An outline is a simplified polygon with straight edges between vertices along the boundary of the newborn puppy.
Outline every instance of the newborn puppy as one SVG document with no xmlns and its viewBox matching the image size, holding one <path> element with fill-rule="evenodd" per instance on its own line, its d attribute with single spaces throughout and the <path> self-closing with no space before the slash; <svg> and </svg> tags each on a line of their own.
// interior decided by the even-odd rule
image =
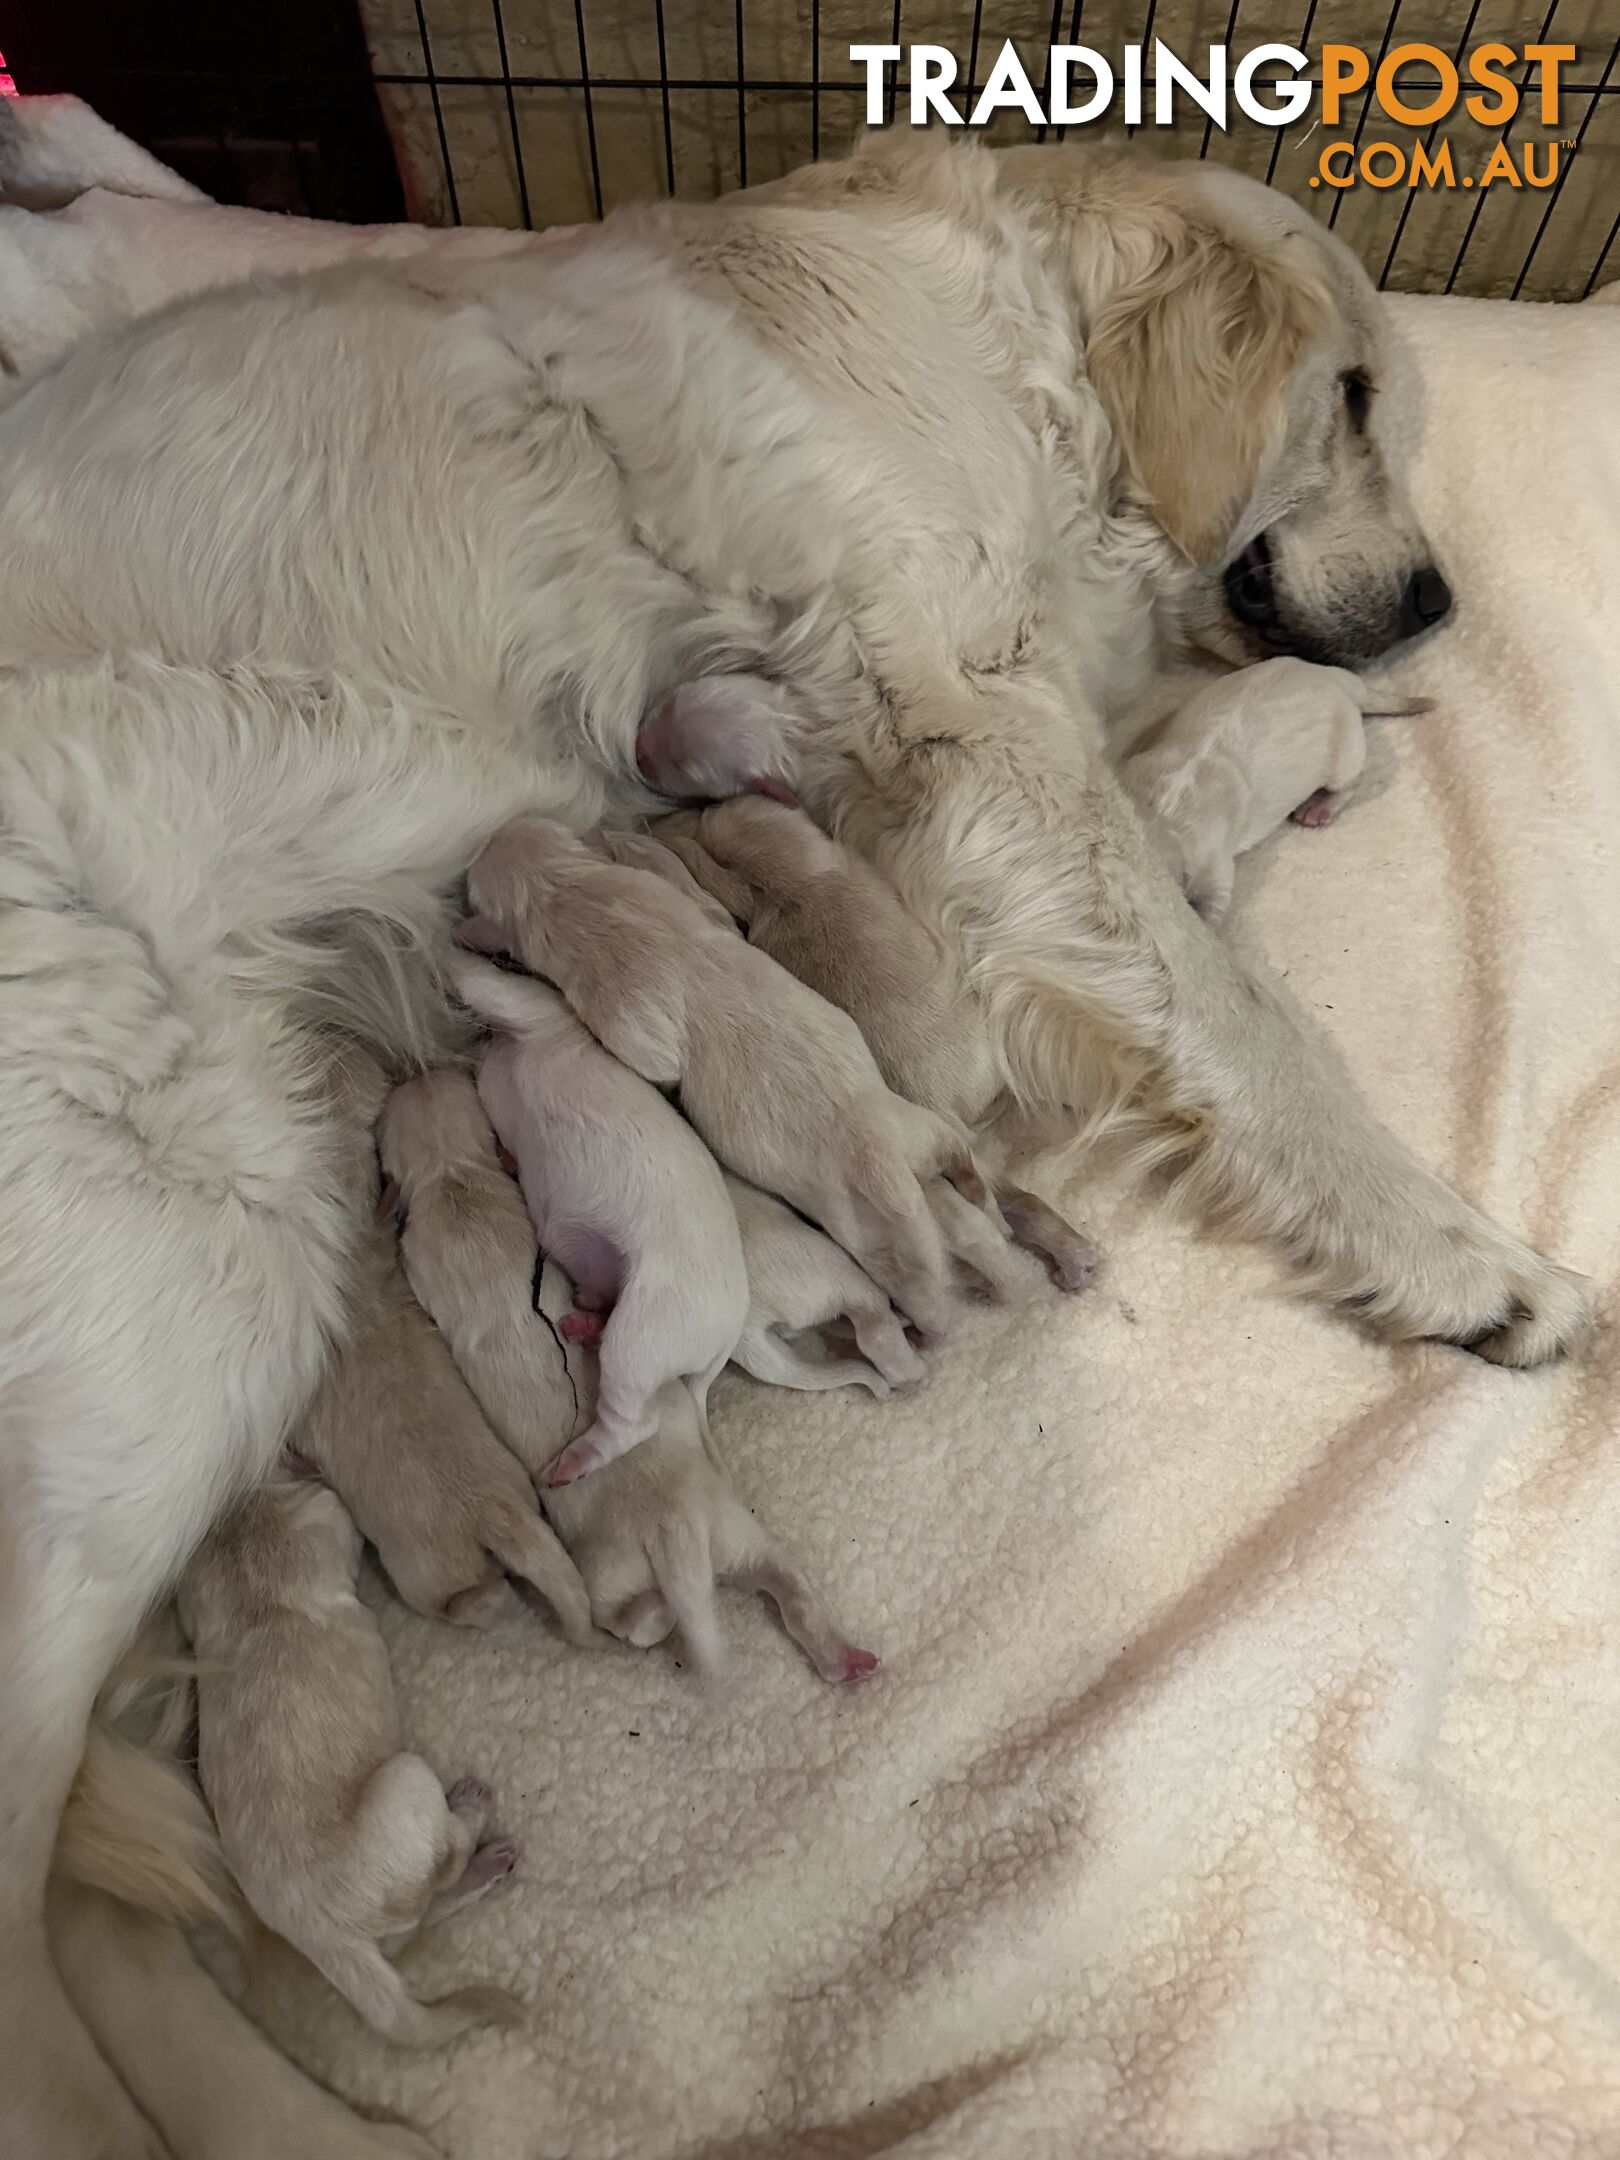
<svg viewBox="0 0 1620 2160">
<path fill-rule="evenodd" d="M 889 1092 L 855 1024 L 752 946 L 720 930 L 667 882 L 634 868 L 605 864 L 573 834 L 551 820 L 528 819 L 504 828 L 474 862 L 467 881 L 477 916 L 461 930 L 465 944 L 509 951 L 559 986 L 581 1020 L 611 1053 L 656 1086 L 680 1089 L 683 1109 L 717 1156 L 741 1176 L 783 1197 L 829 1232 L 922 1328 L 942 1334 L 956 1313 L 950 1255 L 958 1255 L 1001 1296 L 1017 1285 L 998 1219 L 962 1198 L 945 1179 L 977 1179 L 962 1128 Z"/>
<path fill-rule="evenodd" d="M 1409 716 L 1430 709 L 1429 700 L 1390 701 L 1349 671 L 1284 657 L 1210 681 L 1182 705 L 1150 747 L 1129 760 L 1122 771 L 1129 791 L 1151 823 L 1169 835 L 1187 897 L 1202 915 L 1217 917 L 1230 901 L 1236 858 L 1259 843 L 1288 818 L 1309 826 L 1325 825 L 1336 813 L 1339 797 L 1359 776 L 1366 760 L 1365 718 Z"/>
<path fill-rule="evenodd" d="M 714 1591 L 717 1581 L 770 1598 L 784 1627 L 822 1679 L 835 1684 L 858 1683 L 878 1668 L 878 1656 L 851 1643 L 733 1488 L 724 1469 L 705 1442 L 691 1393 L 679 1383 L 667 1383 L 656 1398 L 657 1431 L 644 1445 L 576 1484 L 546 1490 L 545 1503 L 582 1572 L 599 1628 L 641 1648 L 663 1642 L 677 1626 L 691 1661 L 700 1672 L 714 1672 L 723 1660 Z M 593 1386 L 590 1353 L 576 1347 L 570 1361 L 587 1415 Z M 541 1280 L 540 1306 L 559 1312 L 566 1292 L 549 1264 Z"/>
<path fill-rule="evenodd" d="M 738 674 L 705 677 L 679 687 L 650 708 L 636 737 L 636 761 L 643 779 L 653 791 L 677 802 L 715 801 L 751 791 L 792 805 L 795 737 L 803 716 L 785 690 L 760 676 Z"/>
<path fill-rule="evenodd" d="M 659 822 L 655 833 L 679 858 L 693 880 L 723 905 L 752 943 L 856 1021 L 888 1086 L 909 1100 L 970 1127 L 986 1122 L 1001 1090 L 988 1027 L 958 958 L 879 871 L 843 844 L 826 836 L 804 813 L 755 796 L 740 796 L 703 811 L 680 813 Z"/>
<path fill-rule="evenodd" d="M 887 1299 L 844 1251 L 776 1198 L 729 1174 L 724 1179 L 738 1220 L 750 1294 L 749 1318 L 733 1355 L 734 1362 L 758 1379 L 798 1390 L 818 1391 L 855 1384 L 884 1399 L 894 1387 L 909 1387 L 926 1377 L 926 1367 L 908 1340 Z M 815 1360 L 784 1338 L 826 1325 L 846 1316 L 862 1357 Z"/>
<path fill-rule="evenodd" d="M 228 1860 L 254 1913 L 298 1948 L 376 2031 L 401 2045 L 443 2044 L 479 2020 L 517 2021 L 517 2006 L 501 1990 L 475 1986 L 424 2004 L 412 1996 L 383 1950 L 484 1892 L 511 1872 L 519 1849 L 509 1840 L 481 1844 L 492 1804 L 486 1787 L 469 1778 L 446 1791 L 425 1760 L 403 1750 L 387 1656 L 377 1625 L 354 1593 L 361 1539 L 336 1496 L 319 1485 L 281 1483 L 252 1494 L 202 1543 L 181 1580 L 178 1605 L 197 1660 L 199 1772 Z"/>
<path fill-rule="evenodd" d="M 368 1224 L 357 1257 L 353 1336 L 328 1372 L 293 1443 L 293 1461 L 316 1470 L 345 1502 L 405 1603 L 427 1616 L 485 1628 L 517 1609 L 504 1569 L 527 1580 L 551 1606 L 567 1639 L 583 1643 L 591 1638 L 588 1601 L 574 1565 L 540 1514 L 524 1470 L 491 1431 L 436 1328 L 411 1294 L 403 1274 L 391 1220 Z"/>
<path fill-rule="evenodd" d="M 703 889 L 682 859 L 651 834 L 600 829 L 580 835 L 585 845 L 602 859 L 646 870 L 664 879 L 704 911 L 705 915 L 721 929 L 735 932 L 737 925 L 723 904 Z"/>
<path fill-rule="evenodd" d="M 525 1202 L 543 1247 L 570 1275 L 580 1309 L 608 1315 L 600 1336 L 601 1386 L 594 1423 L 544 1473 L 547 1486 L 562 1485 L 643 1443 L 658 1426 L 654 1399 L 670 1379 L 689 1382 L 701 1424 L 709 1387 L 730 1358 L 748 1316 L 748 1288 L 736 1222 L 717 1165 L 695 1133 L 646 1081 L 608 1055 L 552 988 L 484 963 L 464 961 L 455 982 L 464 1001 L 498 1031 L 479 1073 L 478 1092 L 495 1130 L 516 1159 Z M 579 846 L 580 857 L 606 879 L 631 879 L 663 896 L 669 889 L 644 874 L 607 865 Z M 703 919 L 684 900 L 668 895 L 700 925 Z"/>
<path fill-rule="evenodd" d="M 518 1187 L 500 1164 L 497 1140 L 469 1074 L 442 1070 L 413 1080 L 392 1092 L 378 1130 L 384 1172 L 396 1188 L 402 1227 L 399 1250 L 412 1291 L 440 1329 L 460 1372 L 499 1438 L 536 1481 L 577 1432 L 580 1404 L 564 1342 L 554 1321 L 534 1309 L 537 1234 Z"/>
</svg>

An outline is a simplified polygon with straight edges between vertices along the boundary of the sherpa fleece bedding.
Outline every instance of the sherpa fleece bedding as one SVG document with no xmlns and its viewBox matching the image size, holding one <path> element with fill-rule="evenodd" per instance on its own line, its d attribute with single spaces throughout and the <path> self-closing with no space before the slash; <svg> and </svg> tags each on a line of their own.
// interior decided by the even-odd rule
<svg viewBox="0 0 1620 2160">
<path fill-rule="evenodd" d="M 1567 2160 L 1620 2153 L 1620 1364 L 1610 1328 L 1561 1370 L 1516 1377 L 1441 1348 L 1387 1349 L 1295 1299 L 1266 1258 L 1200 1240 L 1159 1200 L 1084 1177 L 1067 1194 L 1108 1256 L 1088 1297 L 977 1317 L 936 1355 L 927 1391 L 895 1404 L 783 1394 L 728 1375 L 712 1409 L 735 1480 L 885 1664 L 858 1694 L 821 1687 L 757 1606 L 728 1599 L 729 1685 L 705 1692 L 663 1652 L 573 1652 L 534 1624 L 483 1640 L 385 1608 L 410 1737 L 446 1774 L 483 1773 L 526 1854 L 512 1885 L 406 1955 L 425 1992 L 473 1977 L 504 1980 L 530 2005 L 531 2027 L 416 2058 L 378 2044 L 310 1973 L 273 1959 L 249 1985 L 254 2012 L 304 2063 L 365 2105 L 399 2110 L 461 2160 L 1238 2160 Z M 1419 504 L 1459 597 L 1454 624 L 1401 671 L 1439 710 L 1379 729 L 1366 781 L 1334 828 L 1285 832 L 1242 867 L 1229 934 L 1268 955 L 1392 1126 L 1496 1214 L 1612 1289 L 1620 1250 L 1620 311 L 1413 299 L 1391 304 L 1428 384 Z M 0 230 L 0 337 L 18 333 L 24 280 L 49 282 L 50 226 Z"/>
</svg>

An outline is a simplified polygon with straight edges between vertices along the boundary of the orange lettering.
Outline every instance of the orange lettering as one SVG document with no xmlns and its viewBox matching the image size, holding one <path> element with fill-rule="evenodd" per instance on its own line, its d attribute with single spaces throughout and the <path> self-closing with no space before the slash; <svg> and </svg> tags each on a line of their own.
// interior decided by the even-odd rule
<svg viewBox="0 0 1620 2160">
<path fill-rule="evenodd" d="M 1495 91 L 1497 96 L 1494 104 L 1486 97 L 1471 93 L 1465 101 L 1469 114 L 1478 124 L 1494 126 L 1503 124 L 1514 116 L 1519 106 L 1519 94 L 1516 84 L 1502 70 L 1503 65 L 1515 59 L 1513 48 L 1500 42 L 1480 46 L 1469 60 L 1469 78 L 1488 91 Z"/>
<path fill-rule="evenodd" d="M 1554 45 L 1527 45 L 1523 51 L 1526 62 L 1534 61 L 1540 63 L 1540 120 L 1543 125 L 1556 125 L 1560 116 L 1560 97 L 1559 70 L 1563 64 L 1574 60 L 1577 48 L 1572 44 Z"/>
<path fill-rule="evenodd" d="M 1323 99 L 1322 122 L 1329 127 L 1340 125 L 1340 106 L 1343 95 L 1360 89 L 1368 82 L 1370 63 L 1366 54 L 1357 48 L 1339 44 L 1326 44 L 1322 54 L 1323 78 Z"/>
<path fill-rule="evenodd" d="M 1440 119 L 1451 109 L 1458 95 L 1459 77 L 1453 60 L 1431 43 L 1411 43 L 1401 45 L 1390 52 L 1378 68 L 1375 91 L 1379 104 L 1387 115 L 1399 124 L 1418 128 Z M 1431 101 L 1421 106 L 1410 105 L 1399 93 L 1396 78 L 1401 67 L 1417 61 L 1434 70 L 1440 76 L 1440 89 Z"/>
</svg>

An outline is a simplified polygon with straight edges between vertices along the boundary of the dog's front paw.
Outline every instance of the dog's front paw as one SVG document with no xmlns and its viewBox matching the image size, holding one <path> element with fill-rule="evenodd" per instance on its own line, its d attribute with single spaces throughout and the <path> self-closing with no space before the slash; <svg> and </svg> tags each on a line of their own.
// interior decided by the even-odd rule
<svg viewBox="0 0 1620 2160">
<path fill-rule="evenodd" d="M 1486 1320 L 1478 1333 L 1456 1339 L 1459 1346 L 1493 1363 L 1512 1368 L 1533 1368 L 1563 1355 L 1589 1327 L 1593 1311 L 1593 1289 L 1588 1279 L 1532 1253 L 1527 1256 L 1533 1265 L 1515 1270 L 1506 1287 L 1506 1303 Z"/>
</svg>

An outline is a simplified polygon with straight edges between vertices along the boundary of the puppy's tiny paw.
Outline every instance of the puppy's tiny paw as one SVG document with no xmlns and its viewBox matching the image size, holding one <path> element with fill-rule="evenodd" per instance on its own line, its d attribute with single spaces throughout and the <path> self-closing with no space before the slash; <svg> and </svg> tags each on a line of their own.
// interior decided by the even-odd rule
<svg viewBox="0 0 1620 2160">
<path fill-rule="evenodd" d="M 512 1838 L 503 1837 L 480 1846 L 469 1861 L 462 1880 L 466 1888 L 491 1887 L 507 1879 L 514 1872 L 521 1854 L 521 1845 Z"/>
<path fill-rule="evenodd" d="M 493 1803 L 493 1795 L 490 1787 L 482 1780 L 471 1775 L 457 1780 L 446 1792 L 447 1803 L 453 1812 L 471 1814 L 487 1811 Z"/>
<path fill-rule="evenodd" d="M 849 1686 L 856 1685 L 866 1680 L 880 1668 L 881 1661 L 876 1653 L 849 1645 L 844 1652 L 835 1671 L 831 1676 L 836 1684 Z"/>
<path fill-rule="evenodd" d="M 1290 813 L 1290 821 L 1309 829 L 1321 828 L 1331 822 L 1337 814 L 1340 804 L 1339 794 L 1330 789 L 1320 787 Z"/>
</svg>

